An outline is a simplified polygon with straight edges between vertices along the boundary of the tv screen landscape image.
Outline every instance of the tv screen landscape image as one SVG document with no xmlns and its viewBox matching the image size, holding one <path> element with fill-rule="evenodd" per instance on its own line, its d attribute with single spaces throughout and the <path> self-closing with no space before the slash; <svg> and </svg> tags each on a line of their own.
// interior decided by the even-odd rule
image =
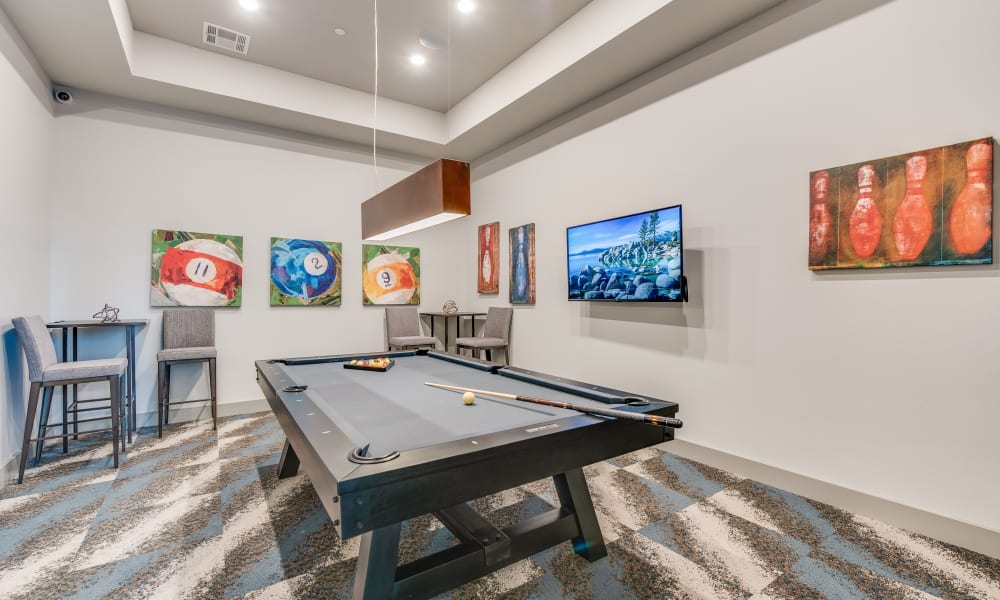
<svg viewBox="0 0 1000 600">
<path fill-rule="evenodd" d="M 631 302 L 683 302 L 682 231 L 681 205 L 669 207 L 567 228 L 568 298 L 574 300 Z"/>
</svg>

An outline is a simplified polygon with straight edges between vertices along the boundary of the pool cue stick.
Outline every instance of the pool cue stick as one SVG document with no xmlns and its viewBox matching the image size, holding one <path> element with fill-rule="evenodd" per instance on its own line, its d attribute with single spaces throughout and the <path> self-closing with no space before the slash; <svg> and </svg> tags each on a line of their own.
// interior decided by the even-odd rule
<svg viewBox="0 0 1000 600">
<path fill-rule="evenodd" d="M 534 397 L 461 387 L 428 382 L 424 385 L 459 392 L 470 392 L 477 394 L 502 398 L 573 410 L 580 412 L 616 418 L 643 422 L 649 424 L 667 427 L 680 428 L 684 423 L 679 419 L 612 409 L 578 406 L 565 402 L 561 402 Z"/>
</svg>

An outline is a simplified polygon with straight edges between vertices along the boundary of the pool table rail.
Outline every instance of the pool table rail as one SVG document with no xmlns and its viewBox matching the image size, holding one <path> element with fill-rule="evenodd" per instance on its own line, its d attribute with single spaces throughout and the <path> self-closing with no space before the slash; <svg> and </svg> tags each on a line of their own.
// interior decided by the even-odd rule
<svg viewBox="0 0 1000 600">
<path fill-rule="evenodd" d="M 422 349 L 390 351 L 382 351 L 333 355 L 320 355 L 308 357 L 292 357 L 266 360 L 257 362 L 285 364 L 289 366 L 328 363 L 345 362 L 356 359 L 371 359 L 381 357 L 401 357 L 434 355 L 434 357 L 477 369 L 482 371 L 495 372 L 504 366 L 480 359 L 421 348 Z"/>
<path fill-rule="evenodd" d="M 589 399 L 608 404 L 627 404 L 628 401 L 637 400 L 668 405 L 677 405 L 649 396 L 631 393 L 617 389 L 594 385 L 566 378 L 544 374 L 529 370 L 513 367 L 505 367 L 497 371 L 502 376 L 530 383 L 538 384 L 553 389 L 581 396 Z M 616 410 L 629 409 L 616 407 Z"/>
</svg>

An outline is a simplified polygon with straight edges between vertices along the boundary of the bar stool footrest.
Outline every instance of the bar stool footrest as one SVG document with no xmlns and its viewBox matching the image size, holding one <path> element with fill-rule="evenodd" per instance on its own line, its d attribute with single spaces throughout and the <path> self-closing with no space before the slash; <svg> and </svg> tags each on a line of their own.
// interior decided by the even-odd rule
<svg viewBox="0 0 1000 600">
<path fill-rule="evenodd" d="M 55 435 L 40 437 L 30 439 L 29 442 L 35 442 L 53 439 L 60 439 L 70 437 L 77 435 L 87 435 L 97 433 L 112 432 L 114 428 L 106 428 L 104 429 L 83 431 L 76 433 L 59 434 Z"/>
<path fill-rule="evenodd" d="M 101 406 L 85 408 L 77 408 L 71 405 L 67 410 L 67 412 L 88 412 L 97 411 L 110 410 L 114 407 L 108 406 Z M 68 421 L 71 423 L 74 421 Z"/>
<path fill-rule="evenodd" d="M 172 400 L 167 403 L 167 406 L 171 406 L 179 404 L 197 403 L 206 402 L 211 402 L 214 400 L 211 398 L 207 398 L 205 399 L 188 400 L 180 401 Z"/>
</svg>

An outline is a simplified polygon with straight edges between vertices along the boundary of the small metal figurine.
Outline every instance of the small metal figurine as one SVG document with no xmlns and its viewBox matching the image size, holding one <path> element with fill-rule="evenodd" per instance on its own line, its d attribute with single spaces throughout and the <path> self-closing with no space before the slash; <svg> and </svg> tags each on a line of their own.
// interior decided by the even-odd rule
<svg viewBox="0 0 1000 600">
<path fill-rule="evenodd" d="M 458 308 L 456 302 L 453 300 L 448 300 L 443 306 L 442 311 L 447 314 L 453 314 L 458 312 Z"/>
<path fill-rule="evenodd" d="M 113 307 L 106 303 L 102 309 L 96 313 L 92 315 L 92 318 L 100 318 L 102 323 L 113 322 L 117 322 L 120 320 L 118 315 L 119 311 L 119 308 Z"/>
</svg>

